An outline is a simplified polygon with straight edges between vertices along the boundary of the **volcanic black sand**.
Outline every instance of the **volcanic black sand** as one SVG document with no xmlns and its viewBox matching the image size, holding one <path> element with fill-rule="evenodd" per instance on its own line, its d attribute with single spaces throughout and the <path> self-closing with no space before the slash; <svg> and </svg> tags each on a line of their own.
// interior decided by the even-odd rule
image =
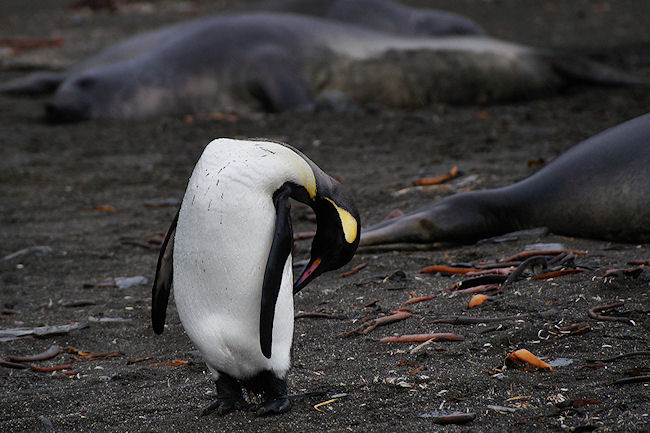
<svg viewBox="0 0 650 433">
<path fill-rule="evenodd" d="M 648 353 L 602 362 L 596 361 L 648 349 L 649 270 L 637 276 L 602 278 L 608 268 L 633 268 L 629 261 L 650 258 L 648 246 L 537 234 L 506 242 L 460 246 L 446 245 L 403 251 L 361 250 L 348 266 L 318 279 L 295 297 L 296 312 L 322 312 L 329 317 L 296 319 L 293 369 L 290 374 L 290 393 L 323 391 L 318 395 L 294 400 L 291 413 L 262 419 L 248 412 L 200 418 L 201 410 L 216 396 L 213 381 L 181 327 L 172 301 L 168 311 L 168 327 L 162 336 L 154 336 L 150 324 L 150 290 L 160 237 L 168 227 L 193 166 L 205 145 L 215 137 L 266 137 L 291 142 L 352 191 L 366 224 L 381 221 L 392 209 L 413 210 L 421 204 L 456 191 L 502 186 L 523 178 L 535 170 L 527 161 L 549 160 L 584 138 L 649 110 L 649 89 L 576 86 L 543 99 L 490 106 L 433 106 L 426 110 L 403 112 L 374 107 L 349 116 L 330 113 L 262 115 L 252 119 L 220 115 L 209 118 L 165 118 L 143 123 L 90 122 L 51 126 L 40 121 L 44 99 L 0 98 L 0 258 L 33 246 L 49 247 L 0 261 L 0 329 L 86 322 L 90 326 L 63 334 L 0 343 L 0 357 L 41 353 L 56 343 L 64 349 L 55 359 L 32 362 L 41 368 L 69 364 L 72 374 L 0 367 L 0 432 L 134 431 L 415 432 L 648 431 L 650 423 L 648 380 L 623 385 L 616 380 L 648 375 Z M 444 0 L 435 5 L 473 17 L 494 36 L 542 47 L 564 47 L 646 77 L 650 76 L 650 15 L 644 1 L 622 1 Z M 68 2 L 6 0 L 0 7 L 0 37 L 64 38 L 64 45 L 11 56 L 2 50 L 5 60 L 58 64 L 77 59 L 122 36 L 165 23 L 217 11 L 235 2 L 128 3 L 116 12 L 67 9 Z M 472 263 L 501 259 L 537 243 L 561 243 L 566 249 L 586 251 L 575 262 L 587 271 L 549 280 L 522 280 L 496 293 L 483 305 L 467 311 L 468 294 L 452 296 L 446 288 L 462 278 L 418 273 L 425 265 Z M 362 320 L 395 310 L 412 296 L 437 295 L 431 300 L 409 306 L 414 316 L 363 335 L 338 336 L 360 325 Z M 465 336 L 463 342 L 434 342 L 411 355 L 412 343 L 379 343 L 381 336 L 447 331 Z M 515 349 L 525 349 L 556 366 L 552 372 L 503 367 L 505 357 Z M 462 174 L 442 187 L 408 191 L 414 178 L 444 174 L 457 164 Z M 435 411 L 473 412 L 476 418 L 467 425 L 440 425 L 419 415 Z M 430 324 L 436 318 L 459 315 L 495 318 L 519 314 L 525 318 L 470 325 Z M 593 321 L 587 314 L 590 307 L 625 302 L 607 313 L 634 321 Z M 314 230 L 306 208 L 294 208 L 295 232 Z M 115 277 L 145 276 L 148 282 L 125 288 L 115 287 Z M 307 259 L 310 240 L 296 241 L 295 261 Z M 85 353 L 121 352 L 121 356 L 91 359 Z M 367 267 L 344 279 L 341 273 L 363 263 Z M 3 71 L 2 80 L 20 75 L 15 71 Z M 188 361 L 177 366 L 154 363 Z M 97 321 L 116 317 L 127 321 Z"/>
</svg>

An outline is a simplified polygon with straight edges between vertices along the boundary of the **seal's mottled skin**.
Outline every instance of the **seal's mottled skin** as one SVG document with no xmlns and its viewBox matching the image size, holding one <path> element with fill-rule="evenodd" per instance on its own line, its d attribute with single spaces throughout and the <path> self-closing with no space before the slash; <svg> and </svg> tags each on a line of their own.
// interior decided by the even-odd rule
<svg viewBox="0 0 650 433">
<path fill-rule="evenodd" d="M 576 145 L 531 176 L 515 184 L 502 188 L 457 194 L 432 203 L 414 213 L 383 222 L 368 228 L 362 232 L 361 245 L 370 245 L 412 242 L 420 243 L 443 242 L 469 242 L 521 229 L 542 226 L 557 234 L 636 243 L 650 241 L 650 114 L 646 114 L 607 130 Z"/>
</svg>

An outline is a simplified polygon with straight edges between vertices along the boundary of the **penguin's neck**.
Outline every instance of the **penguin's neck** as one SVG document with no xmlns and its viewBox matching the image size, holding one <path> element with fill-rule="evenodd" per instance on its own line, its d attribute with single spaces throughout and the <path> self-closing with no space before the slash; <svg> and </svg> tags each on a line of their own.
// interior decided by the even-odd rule
<svg viewBox="0 0 650 433">
<path fill-rule="evenodd" d="M 316 192 L 316 183 L 313 171 L 308 163 L 299 155 L 291 149 L 278 143 L 263 141 L 244 141 L 228 139 L 217 139 L 209 144 L 195 170 L 201 170 L 205 175 L 206 181 L 217 182 L 228 182 L 248 185 L 251 190 L 259 191 L 272 197 L 274 192 L 286 182 L 304 186 L 309 191 Z"/>
</svg>

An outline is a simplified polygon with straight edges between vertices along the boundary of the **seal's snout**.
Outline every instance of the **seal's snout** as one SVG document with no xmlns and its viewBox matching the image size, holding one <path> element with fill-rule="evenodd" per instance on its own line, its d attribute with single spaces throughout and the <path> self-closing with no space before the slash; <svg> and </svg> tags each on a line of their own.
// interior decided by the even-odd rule
<svg viewBox="0 0 650 433">
<path fill-rule="evenodd" d="M 49 122 L 58 123 L 83 121 L 88 119 L 88 111 L 82 107 L 61 104 L 54 102 L 48 102 L 45 106 L 45 120 Z"/>
</svg>

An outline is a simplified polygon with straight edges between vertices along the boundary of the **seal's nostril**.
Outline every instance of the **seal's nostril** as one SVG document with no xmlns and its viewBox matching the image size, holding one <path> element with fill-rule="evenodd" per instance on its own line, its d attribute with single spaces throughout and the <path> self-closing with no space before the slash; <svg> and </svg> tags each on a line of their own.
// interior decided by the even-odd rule
<svg viewBox="0 0 650 433">
<path fill-rule="evenodd" d="M 45 120 L 51 122 L 57 123 L 68 122 L 74 122 L 89 119 L 87 108 L 82 106 L 66 104 L 67 103 L 58 101 L 54 102 L 51 101 L 46 103 L 44 107 L 45 113 Z"/>
<path fill-rule="evenodd" d="M 59 111 L 56 105 L 57 104 L 51 103 L 53 102 L 49 102 L 45 104 L 45 120 L 51 122 L 55 122 L 59 121 L 60 115 Z"/>
</svg>

